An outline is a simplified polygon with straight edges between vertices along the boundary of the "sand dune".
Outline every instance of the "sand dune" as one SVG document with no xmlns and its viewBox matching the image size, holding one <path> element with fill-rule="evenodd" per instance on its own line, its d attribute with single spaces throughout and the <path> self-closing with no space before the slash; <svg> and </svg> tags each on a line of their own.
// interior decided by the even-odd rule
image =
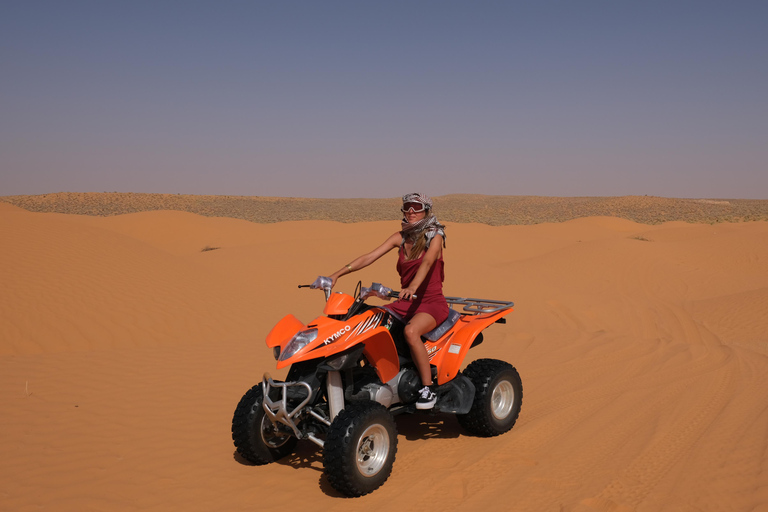
<svg viewBox="0 0 768 512">
<path fill-rule="evenodd" d="M 673 222 L 651 226 L 613 217 L 583 218 L 562 223 L 518 226 L 448 223 L 446 294 L 515 300 L 516 308 L 507 325 L 494 325 L 469 358 L 494 357 L 513 362 L 522 376 L 526 396 L 519 421 L 510 433 L 489 440 L 467 436 L 451 415 L 398 417 L 399 449 L 392 477 L 374 494 L 355 500 L 341 498 L 322 477 L 322 460 L 313 445 L 301 446 L 295 455 L 268 467 L 249 466 L 236 457 L 229 432 L 232 412 L 241 395 L 267 371 L 278 374 L 262 338 L 282 315 L 291 312 L 306 322 L 320 313 L 321 294 L 295 287 L 338 268 L 398 229 L 395 221 L 342 224 L 323 220 L 262 224 L 169 211 L 144 212 L 104 218 L 28 211 L 0 202 L 0 449 L 0 510 L 188 510 L 385 510 L 396 509 L 573 511 L 768 510 L 768 222 L 708 225 Z M 397 284 L 393 254 L 341 282 L 338 289 L 351 292 L 357 280 Z"/>
</svg>

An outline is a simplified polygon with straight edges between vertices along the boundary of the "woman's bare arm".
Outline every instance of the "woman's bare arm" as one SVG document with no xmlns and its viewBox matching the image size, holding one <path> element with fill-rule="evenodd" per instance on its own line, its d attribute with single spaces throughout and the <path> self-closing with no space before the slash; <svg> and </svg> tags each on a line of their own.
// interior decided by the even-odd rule
<svg viewBox="0 0 768 512">
<path fill-rule="evenodd" d="M 332 287 L 334 286 L 339 277 L 361 269 L 368 266 L 377 260 L 382 256 L 394 248 L 399 247 L 402 239 L 400 231 L 392 235 L 381 245 L 372 251 L 357 258 L 334 273 L 329 276 L 332 280 Z"/>
</svg>

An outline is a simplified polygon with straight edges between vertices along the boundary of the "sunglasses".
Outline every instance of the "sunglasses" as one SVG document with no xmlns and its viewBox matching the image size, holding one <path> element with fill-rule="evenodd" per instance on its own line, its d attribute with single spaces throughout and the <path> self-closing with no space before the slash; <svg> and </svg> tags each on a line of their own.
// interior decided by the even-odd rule
<svg viewBox="0 0 768 512">
<path fill-rule="evenodd" d="M 401 207 L 401 212 L 406 213 L 410 212 L 415 213 L 420 213 L 426 211 L 426 206 L 420 203 L 413 202 L 411 203 L 404 203 L 402 209 Z"/>
</svg>

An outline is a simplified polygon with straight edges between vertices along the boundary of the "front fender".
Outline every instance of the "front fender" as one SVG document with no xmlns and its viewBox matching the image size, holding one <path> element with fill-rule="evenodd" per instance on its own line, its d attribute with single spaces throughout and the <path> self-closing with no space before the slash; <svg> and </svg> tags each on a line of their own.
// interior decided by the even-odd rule
<svg viewBox="0 0 768 512">
<path fill-rule="evenodd" d="M 383 383 L 389 382 L 400 370 L 398 353 L 390 332 L 386 327 L 380 326 L 359 337 L 349 337 L 326 348 L 327 354 L 323 354 L 326 358 L 338 353 L 342 353 L 360 344 L 364 346 L 363 354 L 372 366 Z"/>
<path fill-rule="evenodd" d="M 291 337 L 299 331 L 305 328 L 305 325 L 292 314 L 288 314 L 277 323 L 268 334 L 266 338 L 266 343 L 267 347 L 272 348 L 282 345 L 291 339 Z"/>
<path fill-rule="evenodd" d="M 382 383 L 387 383 L 396 376 L 400 369 L 398 354 L 395 345 L 389 332 L 386 328 L 381 327 L 376 329 L 373 335 L 364 341 L 365 347 L 364 354 L 368 360 L 374 367 Z"/>
</svg>

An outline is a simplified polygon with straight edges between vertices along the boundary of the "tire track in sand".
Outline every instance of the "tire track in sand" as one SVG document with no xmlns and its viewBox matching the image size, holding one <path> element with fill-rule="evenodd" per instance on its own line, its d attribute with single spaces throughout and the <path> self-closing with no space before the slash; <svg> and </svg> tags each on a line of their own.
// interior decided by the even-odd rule
<svg viewBox="0 0 768 512">
<path fill-rule="evenodd" d="M 705 393 L 699 393 L 697 402 L 688 407 L 688 413 L 676 419 L 672 426 L 663 430 L 664 434 L 647 448 L 594 498 L 583 500 L 582 504 L 601 509 L 609 508 L 621 511 L 625 507 L 632 510 L 637 508 L 673 466 L 685 456 L 695 445 L 726 407 L 735 390 L 735 384 L 738 371 L 738 363 L 732 360 L 722 370 L 708 374 L 710 378 L 704 386 Z"/>
</svg>

